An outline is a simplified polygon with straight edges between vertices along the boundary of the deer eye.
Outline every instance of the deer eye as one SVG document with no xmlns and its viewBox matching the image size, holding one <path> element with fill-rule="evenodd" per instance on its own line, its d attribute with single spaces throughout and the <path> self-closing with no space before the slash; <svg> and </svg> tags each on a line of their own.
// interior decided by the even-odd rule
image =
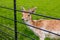
<svg viewBox="0 0 60 40">
<path fill-rule="evenodd" d="M 29 14 L 28 16 L 30 16 Z"/>
</svg>

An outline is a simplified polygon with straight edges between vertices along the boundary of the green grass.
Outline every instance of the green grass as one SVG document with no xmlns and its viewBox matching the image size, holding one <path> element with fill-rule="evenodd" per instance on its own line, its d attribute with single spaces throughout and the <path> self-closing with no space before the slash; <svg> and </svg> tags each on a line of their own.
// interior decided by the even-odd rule
<svg viewBox="0 0 60 40">
<path fill-rule="evenodd" d="M 43 14 L 48 16 L 52 16 L 58 18 L 60 18 L 60 14 L 59 16 L 60 12 L 60 0 L 17 0 L 17 9 L 20 10 L 21 10 L 22 5 L 23 6 L 27 9 L 34 7 L 37 7 L 36 12 L 38 14 Z M 39 40 L 39 38 L 35 35 L 34 34 L 31 30 L 26 27 L 28 26 L 18 23 L 17 22 L 18 31 L 26 34 L 32 37 L 32 38 L 36 38 L 34 39 Z M 14 18 L 13 14 L 14 15 L 12 10 L 4 9 L 5 8 L 0 8 L 0 15 L 13 19 Z M 14 25 L 13 21 L 6 19 L 0 17 L 0 23 L 5 25 L 13 29 L 14 29 L 14 26 L 13 23 Z M 0 0 L 0 6 L 5 6 L 9 8 L 13 8 L 13 0 Z M 2 30 L 10 34 L 11 35 L 15 35 L 12 33 L 15 33 L 11 31 L 1 26 L 0 25 L 0 30 Z M 23 36 L 20 34 L 18 34 L 19 39 L 17 40 L 32 40 L 30 38 Z M 21 17 L 22 19 L 22 15 L 21 12 L 17 12 L 17 20 L 22 22 Z M 43 18 L 43 17 L 32 15 L 33 19 L 38 19 Z M 46 38 L 46 40 L 49 40 L 49 38 Z M 3 36 L 4 36 L 4 35 L 3 34 Z"/>
</svg>

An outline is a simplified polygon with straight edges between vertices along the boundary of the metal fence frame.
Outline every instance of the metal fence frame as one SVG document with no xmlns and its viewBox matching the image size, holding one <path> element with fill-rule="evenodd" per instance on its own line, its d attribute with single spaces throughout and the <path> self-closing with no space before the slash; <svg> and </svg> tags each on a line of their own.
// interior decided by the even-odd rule
<svg viewBox="0 0 60 40">
<path fill-rule="evenodd" d="M 17 12 L 16 7 L 16 0 L 12 0 L 14 1 L 14 9 L 10 9 L 11 10 L 14 10 L 14 20 L 10 19 L 10 20 L 14 21 L 14 30 L 2 24 L 0 24 L 0 26 L 2 26 L 14 32 L 15 36 L 14 34 L 14 37 L 10 36 L 9 34 L 4 32 L 1 30 L 0 31 L 1 32 L 2 32 L 13 38 L 15 39 L 13 40 L 18 40 L 18 35 L 16 34 L 20 34 L 31 39 L 31 40 L 35 40 L 35 39 L 31 37 L 24 33 L 20 32 L 17 31 L 17 21 L 16 10 Z M 8 19 L 10 18 L 5 18 L 5 17 L 0 15 L 0 17 L 7 19 Z M 2 36 L 0 36 L 2 38 L 5 40 L 7 40 Z M 0 8 L 5 8 L 1 6 L 0 6 Z M 6 9 L 9 9 L 9 8 L 6 7 Z"/>
<path fill-rule="evenodd" d="M 5 25 L 0 24 L 2 26 L 6 28 L 15 32 L 15 35 L 14 39 L 17 40 L 18 40 L 18 34 L 17 36 L 18 33 L 23 35 L 24 36 L 25 36 L 31 39 L 31 40 L 35 40 L 36 39 L 32 38 L 29 36 L 23 33 L 17 31 L 17 22 L 20 23 L 27 25 L 32 27 L 43 31 L 48 32 L 55 35 L 60 36 L 60 34 L 57 34 L 44 29 L 34 27 L 34 26 L 20 22 L 21 21 L 17 21 L 16 11 L 20 12 L 24 12 L 26 11 L 21 11 L 16 9 L 16 0 L 14 0 L 14 9 L 2 6 L 0 6 L 0 8 L 6 8 L 4 9 L 14 10 L 14 20 L 0 15 L 0 17 L 14 21 L 14 30 L 10 28 L 5 26 Z M 40 16 L 53 19 L 60 20 L 60 18 L 58 18 L 47 16 L 40 14 L 32 14 L 35 15 Z M 0 36 L 1 37 L 4 39 L 6 39 L 2 36 Z M 2 31 L 0 30 L 0 32 L 4 32 Z M 32 12 L 27 12 L 30 13 Z M 6 34 L 8 35 L 7 32 Z"/>
</svg>

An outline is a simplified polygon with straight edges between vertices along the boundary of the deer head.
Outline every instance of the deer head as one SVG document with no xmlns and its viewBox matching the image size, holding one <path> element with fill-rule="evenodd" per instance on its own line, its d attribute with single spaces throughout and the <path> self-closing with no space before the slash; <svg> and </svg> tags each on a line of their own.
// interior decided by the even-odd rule
<svg viewBox="0 0 60 40">
<path fill-rule="evenodd" d="M 31 14 L 35 12 L 36 7 L 33 8 L 28 10 L 25 10 L 24 6 L 22 9 L 23 13 L 22 11 L 22 20 L 27 21 L 31 20 Z M 29 12 L 30 12 L 30 13 L 29 14 Z"/>
</svg>

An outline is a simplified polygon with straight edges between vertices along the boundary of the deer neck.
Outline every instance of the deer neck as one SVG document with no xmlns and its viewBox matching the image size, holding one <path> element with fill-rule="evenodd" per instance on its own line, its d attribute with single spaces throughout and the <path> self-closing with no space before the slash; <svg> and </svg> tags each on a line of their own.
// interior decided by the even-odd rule
<svg viewBox="0 0 60 40">
<path fill-rule="evenodd" d="M 30 25 L 32 22 L 33 21 L 31 15 L 30 17 L 27 22 L 26 20 L 25 23 Z"/>
<path fill-rule="evenodd" d="M 33 21 L 31 17 L 30 17 L 28 21 L 25 21 L 26 24 L 34 26 L 32 25 Z M 34 28 L 29 26 L 26 26 L 32 30 L 34 30 Z"/>
</svg>

